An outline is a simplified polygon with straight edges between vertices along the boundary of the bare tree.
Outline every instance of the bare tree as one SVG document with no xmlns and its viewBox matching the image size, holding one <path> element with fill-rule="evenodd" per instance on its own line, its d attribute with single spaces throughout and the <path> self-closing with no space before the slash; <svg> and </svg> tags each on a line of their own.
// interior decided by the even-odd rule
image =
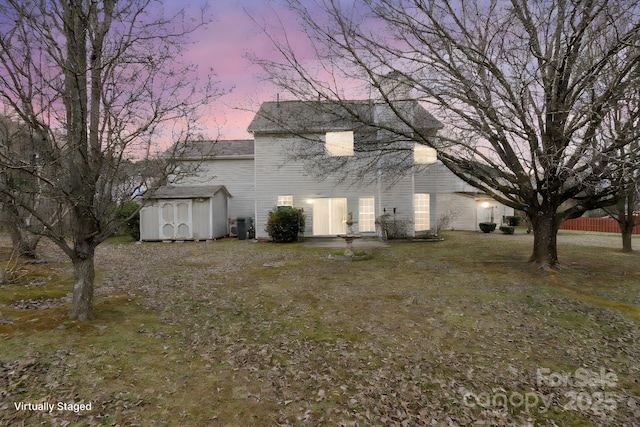
<svg viewBox="0 0 640 427">
<path fill-rule="evenodd" d="M 495 0 L 477 2 L 405 0 L 373 0 L 355 3 L 349 8 L 337 0 L 324 0 L 311 6 L 300 0 L 287 0 L 287 4 L 300 17 L 309 47 L 302 53 L 293 46 L 291 30 L 282 37 L 267 29 L 281 59 L 256 59 L 271 80 L 297 98 L 307 100 L 320 99 L 344 105 L 346 94 L 361 94 L 366 86 L 391 109 L 402 126 L 385 129 L 400 138 L 435 147 L 440 160 L 460 178 L 506 205 L 524 212 L 531 220 L 535 235 L 531 261 L 548 267 L 558 261 L 556 239 L 558 226 L 566 219 L 581 216 L 585 211 L 614 203 L 618 193 L 615 183 L 621 164 L 615 157 L 634 141 L 606 138 L 602 131 L 604 121 L 627 90 L 637 85 L 640 56 L 637 48 L 640 26 L 638 1 L 623 0 L 549 0 L 543 1 Z M 435 140 L 413 125 L 395 94 L 398 87 L 425 106 L 446 126 Z M 391 75 L 396 87 L 387 83 Z"/>
<path fill-rule="evenodd" d="M 602 209 L 617 221 L 622 235 L 622 252 L 632 252 L 632 236 L 634 227 L 638 224 L 636 215 L 640 210 L 640 152 L 637 142 L 623 146 L 616 157 L 621 164 L 618 171 L 615 185 L 618 189 L 618 197 L 615 204 Z M 611 115 L 609 125 L 611 138 L 619 140 L 637 140 L 635 135 L 638 131 L 638 121 L 640 117 L 640 104 L 636 98 L 632 96 L 623 102 L 619 103 L 615 113 Z"/>
<path fill-rule="evenodd" d="M 622 252 L 633 252 L 633 247 L 632 242 L 633 230 L 635 226 L 640 224 L 637 219 L 638 212 L 640 211 L 640 189 L 636 183 L 615 205 L 604 209 L 617 221 L 620 228 L 622 239 Z"/>
<path fill-rule="evenodd" d="M 21 181 L 32 179 L 32 177 L 17 170 L 12 171 L 4 171 L 0 177 L 0 223 L 8 232 L 12 240 L 13 250 L 18 256 L 37 257 L 36 249 L 41 236 L 30 231 L 32 216 L 25 212 L 21 207 L 14 204 L 12 198 L 5 195 L 9 192 L 17 179 Z M 7 117 L 0 117 L 0 149 L 3 157 L 10 153 L 15 156 L 20 156 L 22 162 L 29 162 L 33 160 L 33 153 L 31 149 L 33 142 L 28 131 Z M 33 179 L 32 184 L 36 185 Z"/>
<path fill-rule="evenodd" d="M 94 259 L 96 247 L 119 228 L 118 213 L 122 203 L 133 196 L 137 187 L 152 191 L 173 168 L 170 158 L 153 158 L 153 146 L 163 140 L 183 142 L 192 137 L 199 109 L 215 95 L 209 76 L 203 81 L 197 77 L 195 66 L 179 62 L 190 33 L 205 23 L 205 19 L 193 20 L 182 11 L 170 17 L 154 16 L 154 7 L 161 4 L 153 0 L 5 0 L 0 6 L 0 98 L 5 108 L 38 138 L 34 151 L 35 161 L 25 162 L 8 151 L 0 160 L 3 172 L 16 171 L 33 177 L 16 183 L 3 194 L 34 218 L 34 229 L 52 240 L 69 256 L 74 268 L 74 284 L 70 318 L 84 320 L 93 317 Z M 146 157 L 154 176 L 141 176 L 134 180 L 127 173 L 130 157 Z"/>
<path fill-rule="evenodd" d="M 617 167 L 612 176 L 614 185 L 618 192 L 615 204 L 602 209 L 617 221 L 621 231 L 623 252 L 632 252 L 632 239 L 633 229 L 636 224 L 636 218 L 634 214 L 640 210 L 640 142 L 638 142 L 638 127 L 640 123 L 640 88 L 636 85 L 627 89 L 622 96 L 612 107 L 610 112 L 603 121 L 602 133 L 604 138 L 614 141 L 620 147 L 608 161 L 617 162 Z M 606 75 L 600 77 L 607 79 Z"/>
</svg>

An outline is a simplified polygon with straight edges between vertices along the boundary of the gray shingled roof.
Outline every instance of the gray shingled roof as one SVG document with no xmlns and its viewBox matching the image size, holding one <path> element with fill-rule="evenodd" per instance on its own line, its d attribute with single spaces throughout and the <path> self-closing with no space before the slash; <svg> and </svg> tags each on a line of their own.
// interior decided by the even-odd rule
<svg viewBox="0 0 640 427">
<path fill-rule="evenodd" d="M 231 195 L 224 185 L 210 185 L 208 186 L 164 186 L 157 189 L 149 198 L 156 199 L 178 199 L 201 198 L 210 198 L 220 191 L 223 191 L 229 198 Z"/>
<path fill-rule="evenodd" d="M 266 102 L 262 104 L 248 128 L 248 132 L 257 133 L 303 132 L 320 132 L 346 130 L 355 130 L 353 126 L 364 128 L 373 125 L 377 106 L 379 114 L 381 107 L 388 114 L 392 111 L 384 104 L 366 100 L 362 101 L 345 101 L 340 104 L 320 101 L 288 101 Z M 444 126 L 414 100 L 415 126 L 421 129 L 436 131 Z M 355 120 L 354 115 L 362 119 Z"/>
<path fill-rule="evenodd" d="M 249 157 L 254 155 L 254 141 L 251 139 L 247 140 L 223 140 L 213 141 L 209 140 L 205 141 L 188 141 L 181 156 L 182 159 L 192 159 L 197 160 L 209 158 L 232 157 Z"/>
</svg>

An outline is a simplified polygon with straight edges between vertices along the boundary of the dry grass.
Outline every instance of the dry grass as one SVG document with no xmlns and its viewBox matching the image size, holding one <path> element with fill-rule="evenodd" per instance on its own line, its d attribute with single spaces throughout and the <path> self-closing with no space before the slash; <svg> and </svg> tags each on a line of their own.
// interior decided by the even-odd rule
<svg viewBox="0 0 640 427">
<path fill-rule="evenodd" d="M 51 263 L 23 266 L 30 270 L 23 283 L 0 286 L 0 425 L 141 425 L 145 426 L 286 425 L 566 425 L 634 425 L 640 417 L 640 277 L 638 254 L 622 254 L 618 249 L 619 237 L 563 233 L 560 237 L 561 270 L 548 273 L 524 262 L 530 250 L 532 236 L 458 232 L 437 243 L 394 243 L 388 248 L 372 249 L 372 259 L 358 262 L 329 261 L 330 249 L 229 240 L 213 242 L 162 244 L 107 243 L 98 250 L 99 285 L 95 321 L 82 323 L 67 321 L 71 268 L 53 248 L 46 248 Z M 91 402 L 93 409 L 79 413 L 16 411 L 14 402 Z M 0 254 L 8 257 L 10 249 L 4 246 Z"/>
</svg>

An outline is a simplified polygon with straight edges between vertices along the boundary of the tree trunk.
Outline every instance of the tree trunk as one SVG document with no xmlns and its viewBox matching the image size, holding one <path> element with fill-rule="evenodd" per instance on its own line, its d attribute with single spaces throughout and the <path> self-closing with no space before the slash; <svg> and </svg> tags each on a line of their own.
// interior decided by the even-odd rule
<svg viewBox="0 0 640 427">
<path fill-rule="evenodd" d="M 619 225 L 622 237 L 622 252 L 632 252 L 632 239 L 633 229 L 635 224 L 634 209 L 637 203 L 635 192 L 633 192 L 626 195 L 624 199 L 619 202 L 616 207 L 617 209 L 614 215 L 613 215 Z"/>
<path fill-rule="evenodd" d="M 13 249 L 18 255 L 25 256 L 32 258 L 37 258 L 37 254 L 36 249 L 40 239 L 40 236 L 34 235 L 20 228 L 13 217 L 4 222 L 4 224 L 7 228 L 12 240 Z"/>
<path fill-rule="evenodd" d="M 95 248 L 91 247 L 86 251 L 72 258 L 74 270 L 74 281 L 73 298 L 70 316 L 71 320 L 78 320 L 82 321 L 92 319 L 93 317 L 93 299 L 95 272 L 94 265 L 94 252 Z"/>
<path fill-rule="evenodd" d="M 632 239 L 633 229 L 635 224 L 633 215 L 628 216 L 620 214 L 617 219 L 617 221 L 621 230 L 622 240 L 622 252 L 632 252 Z"/>
<path fill-rule="evenodd" d="M 622 233 L 622 245 L 623 243 L 622 251 L 625 252 L 631 252 L 633 251 L 632 246 L 632 233 L 633 227 L 629 227 L 631 228 L 628 230 L 624 230 Z"/>
<path fill-rule="evenodd" d="M 553 266 L 558 263 L 557 250 L 557 234 L 559 226 L 559 222 L 556 217 L 555 211 L 551 210 L 548 210 L 528 215 L 529 216 L 534 234 L 534 246 L 532 254 L 528 261 L 545 266 Z"/>
</svg>

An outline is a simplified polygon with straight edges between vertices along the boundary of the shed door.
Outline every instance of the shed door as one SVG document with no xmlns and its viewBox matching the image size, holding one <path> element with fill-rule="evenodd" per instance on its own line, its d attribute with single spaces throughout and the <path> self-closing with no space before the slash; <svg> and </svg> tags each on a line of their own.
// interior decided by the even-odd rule
<svg viewBox="0 0 640 427">
<path fill-rule="evenodd" d="M 320 198 L 313 200 L 313 235 L 333 235 L 346 234 L 347 198 Z"/>
<path fill-rule="evenodd" d="M 164 240 L 183 240 L 192 238 L 192 200 L 174 200 L 168 201 L 164 200 L 159 202 L 160 212 L 160 237 Z"/>
</svg>

